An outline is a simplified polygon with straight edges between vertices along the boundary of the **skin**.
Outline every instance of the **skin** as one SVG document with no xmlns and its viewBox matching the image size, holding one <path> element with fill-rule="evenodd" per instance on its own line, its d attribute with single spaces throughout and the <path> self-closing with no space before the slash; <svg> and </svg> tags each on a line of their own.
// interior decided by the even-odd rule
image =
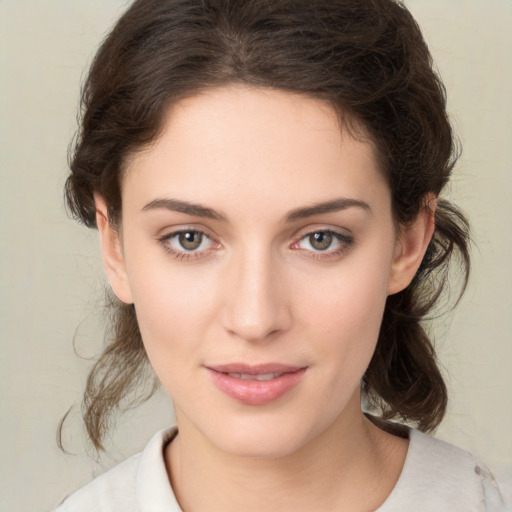
<svg viewBox="0 0 512 512">
<path fill-rule="evenodd" d="M 390 190 L 377 166 L 372 143 L 354 139 L 341 126 L 333 110 L 321 101 L 281 91 L 232 86 L 211 90 L 181 101 L 169 109 L 160 138 L 128 161 L 122 184 L 122 225 L 118 233 L 109 226 L 104 199 L 96 196 L 97 216 L 105 264 L 112 287 L 120 300 L 135 304 L 141 333 L 153 368 L 174 401 L 180 435 L 166 448 L 166 462 L 174 491 L 184 511 L 228 510 L 375 510 L 389 494 L 401 474 L 408 442 L 379 430 L 362 415 L 360 404 L 360 380 L 374 352 L 386 298 L 409 284 L 420 263 L 434 229 L 432 207 L 423 209 L 414 223 L 397 231 L 392 217 Z M 298 384 L 283 396 L 265 405 L 247 405 L 224 394 L 213 383 L 207 367 L 236 362 L 255 364 L 274 362 L 307 368 Z M 199 247 L 186 251 L 180 243 L 179 230 L 204 234 Z M 332 211 L 303 211 L 312 206 L 341 199 L 353 202 Z M 320 250 L 311 233 L 321 237 L 332 236 L 332 244 Z M 183 211 L 183 202 L 202 205 L 207 211 Z"/>
</svg>

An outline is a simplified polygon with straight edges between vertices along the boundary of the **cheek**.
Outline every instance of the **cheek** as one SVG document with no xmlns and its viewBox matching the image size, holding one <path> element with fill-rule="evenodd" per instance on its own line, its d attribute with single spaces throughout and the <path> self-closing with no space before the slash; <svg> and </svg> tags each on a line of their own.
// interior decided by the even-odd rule
<svg viewBox="0 0 512 512">
<path fill-rule="evenodd" d="M 382 319 L 385 302 L 385 295 L 376 293 L 366 293 L 358 287 L 353 289 L 347 286 L 344 291 L 324 304 L 323 309 L 318 301 L 315 309 L 311 309 L 312 327 L 317 333 L 316 337 L 320 347 L 325 346 L 325 351 L 334 352 L 334 357 L 344 360 L 348 360 L 354 363 L 361 359 L 365 360 L 371 357 L 375 348 Z"/>
<path fill-rule="evenodd" d="M 200 341 L 204 336 L 204 321 L 207 313 L 201 307 L 199 301 L 195 300 L 195 294 L 187 287 L 185 293 L 177 292 L 177 284 L 169 280 L 169 286 L 139 286 L 134 296 L 135 306 L 139 327 L 146 352 L 150 363 L 156 375 L 166 390 L 172 398 L 187 396 L 189 392 L 198 397 L 201 391 L 189 377 L 196 369 L 198 362 L 193 356 L 198 352 Z"/>
<path fill-rule="evenodd" d="M 308 323 L 303 327 L 315 335 L 322 359 L 335 361 L 344 374 L 353 372 L 359 378 L 365 370 L 374 352 L 381 324 L 387 296 L 387 288 L 389 276 L 389 267 L 381 258 L 376 258 L 374 254 L 368 253 L 367 257 L 355 258 L 344 266 L 340 266 L 339 271 L 331 273 L 323 280 L 317 281 L 316 286 L 306 286 L 296 293 L 304 298 L 299 316 Z"/>
<path fill-rule="evenodd" d="M 186 367 L 192 360 L 189 356 L 197 347 L 205 336 L 209 322 L 213 314 L 214 304 L 207 292 L 211 287 L 206 276 L 187 268 L 177 268 L 161 257 L 150 264 L 140 264 L 140 260 L 135 252 L 128 268 L 131 288 L 141 335 L 150 361 L 158 376 L 166 386 L 166 375 L 171 368 L 174 372 Z"/>
</svg>

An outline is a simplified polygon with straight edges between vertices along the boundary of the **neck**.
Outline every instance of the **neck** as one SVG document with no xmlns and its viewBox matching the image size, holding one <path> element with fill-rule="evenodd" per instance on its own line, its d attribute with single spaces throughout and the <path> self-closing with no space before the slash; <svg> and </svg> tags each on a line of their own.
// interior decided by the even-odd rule
<svg viewBox="0 0 512 512">
<path fill-rule="evenodd" d="M 266 510 L 281 511 L 298 510 L 303 511 L 334 510 L 375 510 L 387 497 L 398 479 L 406 455 L 407 441 L 391 436 L 376 427 L 363 416 L 356 396 L 352 414 L 345 414 L 321 434 L 291 454 L 277 458 L 256 459 L 237 456 L 217 449 L 184 419 L 178 416 L 179 434 L 166 450 L 166 461 L 173 489 L 184 512 L 197 512 L 207 510 L 229 512 L 243 510 L 247 512 Z"/>
</svg>

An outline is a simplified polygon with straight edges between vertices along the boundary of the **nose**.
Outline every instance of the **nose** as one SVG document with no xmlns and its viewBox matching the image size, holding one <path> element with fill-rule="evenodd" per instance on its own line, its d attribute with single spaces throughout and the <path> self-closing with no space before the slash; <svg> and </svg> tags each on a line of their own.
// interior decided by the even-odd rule
<svg viewBox="0 0 512 512">
<path fill-rule="evenodd" d="M 262 251 L 246 251 L 249 253 L 236 258 L 231 263 L 231 268 L 227 277 L 230 281 L 227 285 L 228 294 L 225 299 L 223 317 L 224 327 L 229 333 L 249 342 L 260 342 L 273 339 L 290 328 L 292 320 L 290 305 L 287 300 L 286 285 L 279 267 L 273 259 L 271 254 L 267 254 Z"/>
</svg>

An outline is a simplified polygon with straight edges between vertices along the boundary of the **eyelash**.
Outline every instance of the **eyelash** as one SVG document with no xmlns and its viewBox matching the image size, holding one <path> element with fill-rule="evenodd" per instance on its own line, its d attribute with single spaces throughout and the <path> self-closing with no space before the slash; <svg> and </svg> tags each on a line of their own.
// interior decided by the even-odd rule
<svg viewBox="0 0 512 512">
<path fill-rule="evenodd" d="M 291 247 L 297 250 L 307 252 L 307 257 L 322 261 L 327 261 L 338 258 L 342 256 L 349 251 L 349 250 L 354 243 L 353 237 L 330 229 L 317 229 L 308 232 L 301 236 L 298 241 L 293 243 Z M 319 235 L 319 234 L 332 236 L 331 244 L 325 250 L 303 249 L 299 248 L 300 243 L 309 239 L 314 235 Z M 331 249 L 330 246 L 333 243 L 337 243 L 338 247 L 335 249 Z"/>
<path fill-rule="evenodd" d="M 354 243 L 353 237 L 330 229 L 316 229 L 308 232 L 304 234 L 295 242 L 290 245 L 292 249 L 306 253 L 308 257 L 318 260 L 326 261 L 331 259 L 335 259 L 346 253 Z M 203 231 L 196 229 L 181 229 L 158 238 L 158 241 L 162 246 L 164 250 L 176 259 L 182 261 L 190 261 L 210 255 L 215 248 L 209 248 L 201 250 L 195 250 L 177 249 L 173 247 L 172 241 L 181 235 L 188 234 L 198 235 L 202 237 L 199 247 L 203 244 L 204 240 L 209 240 L 210 245 L 221 245 Z M 309 239 L 314 235 L 319 235 L 319 234 L 331 236 L 333 241 L 323 250 L 319 249 L 303 249 L 299 247 L 300 243 Z M 333 242 L 340 246 L 336 249 L 329 249 Z"/>
<path fill-rule="evenodd" d="M 178 260 L 183 261 L 189 261 L 209 255 L 213 249 L 204 249 L 200 251 L 194 250 L 187 251 L 184 247 L 182 250 L 176 249 L 172 246 L 172 240 L 184 234 L 193 234 L 202 236 L 201 244 L 202 246 L 204 240 L 210 241 L 210 245 L 215 244 L 220 245 L 212 239 L 209 235 L 202 231 L 197 229 L 181 229 L 168 234 L 167 234 L 159 238 L 158 240 L 166 252 Z"/>
</svg>

